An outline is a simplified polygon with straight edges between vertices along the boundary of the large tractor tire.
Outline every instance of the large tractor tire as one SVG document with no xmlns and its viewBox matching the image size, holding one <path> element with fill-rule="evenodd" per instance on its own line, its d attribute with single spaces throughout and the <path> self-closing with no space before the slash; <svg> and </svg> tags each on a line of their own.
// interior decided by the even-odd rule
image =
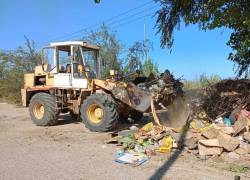
<svg viewBox="0 0 250 180">
<path fill-rule="evenodd" d="M 60 112 L 61 114 L 60 110 L 59 110 L 55 112 L 56 114 L 54 120 L 48 125 L 52 126 L 57 124 L 59 120 L 58 120 L 60 116 Z"/>
<path fill-rule="evenodd" d="M 81 107 L 81 117 L 83 122 L 88 129 L 92 131 L 102 132 L 107 131 L 113 128 L 117 123 L 119 118 L 118 107 L 115 101 L 111 96 L 104 94 L 93 94 L 89 96 L 88 96 Z"/>
<path fill-rule="evenodd" d="M 143 117 L 143 113 L 138 111 L 134 109 L 133 109 L 130 114 L 130 118 L 132 119 L 135 124 L 137 122 Z"/>
<path fill-rule="evenodd" d="M 56 111 L 55 106 L 55 104 L 51 95 L 46 93 L 41 92 L 34 95 L 31 99 L 29 107 L 29 109 L 32 122 L 38 126 L 46 126 L 55 125 L 58 121 L 58 119 L 60 115 L 60 111 Z"/>
</svg>

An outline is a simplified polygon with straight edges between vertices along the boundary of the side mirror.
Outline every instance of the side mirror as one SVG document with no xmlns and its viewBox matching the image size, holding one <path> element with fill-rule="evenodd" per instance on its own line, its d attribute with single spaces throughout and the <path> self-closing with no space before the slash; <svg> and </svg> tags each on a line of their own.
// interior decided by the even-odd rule
<svg viewBox="0 0 250 180">
<path fill-rule="evenodd" d="M 90 72 L 90 66 L 84 66 L 85 72 Z"/>
</svg>

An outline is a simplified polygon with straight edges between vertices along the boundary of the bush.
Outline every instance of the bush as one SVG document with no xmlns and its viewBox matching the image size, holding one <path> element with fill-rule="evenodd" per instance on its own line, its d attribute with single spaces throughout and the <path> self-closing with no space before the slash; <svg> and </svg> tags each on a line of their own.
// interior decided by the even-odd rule
<svg viewBox="0 0 250 180">
<path fill-rule="evenodd" d="M 20 104 L 21 102 L 21 90 L 23 87 L 24 74 L 34 72 L 35 66 L 40 63 L 41 63 L 41 58 L 40 53 L 35 52 L 35 45 L 33 41 L 32 45 L 26 37 L 26 43 L 27 49 L 24 49 L 24 48 L 20 46 L 15 50 L 11 51 L 12 50 L 6 51 L 4 50 L 0 51 L 0 85 L 1 83 L 0 90 L 0 95 L 2 99 L 3 100 L 11 103 Z"/>
</svg>

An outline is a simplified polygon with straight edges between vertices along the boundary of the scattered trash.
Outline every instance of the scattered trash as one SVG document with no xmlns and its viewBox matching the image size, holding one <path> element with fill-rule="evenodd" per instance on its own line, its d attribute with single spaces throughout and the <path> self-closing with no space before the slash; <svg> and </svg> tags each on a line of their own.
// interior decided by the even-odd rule
<svg viewBox="0 0 250 180">
<path fill-rule="evenodd" d="M 140 132 L 143 134 L 141 135 L 146 135 L 147 133 L 153 129 L 153 123 L 151 123 L 153 122 L 149 123 L 144 126 L 140 129 Z"/>
<path fill-rule="evenodd" d="M 188 127 L 185 125 L 182 126 L 178 128 L 173 129 L 174 132 L 181 133 L 188 131 Z"/>
<path fill-rule="evenodd" d="M 146 153 L 141 152 L 139 155 L 140 160 L 141 159 L 145 159 L 149 157 L 145 154 Z"/>
<path fill-rule="evenodd" d="M 4 116 L 0 116 L 0 118 L 7 118 L 7 116 L 3 115 Z"/>
<path fill-rule="evenodd" d="M 167 136 L 163 138 L 161 145 L 159 149 L 159 152 L 164 153 L 171 153 L 172 145 L 172 141 L 171 136 Z"/>
<path fill-rule="evenodd" d="M 233 159 L 239 159 L 240 157 L 240 155 L 234 152 L 231 152 L 229 153 L 225 156 Z"/>
<path fill-rule="evenodd" d="M 215 122 L 220 123 L 218 124 L 223 124 L 223 119 L 224 118 L 220 117 L 216 119 L 215 118 Z"/>
<path fill-rule="evenodd" d="M 199 129 L 197 123 L 195 122 L 191 122 L 190 125 L 193 129 L 198 130 Z"/>
<path fill-rule="evenodd" d="M 203 109 L 203 111 L 201 111 L 198 115 L 199 118 L 201 119 L 206 117 L 206 113 Z"/>
<path fill-rule="evenodd" d="M 220 155 L 223 159 L 227 154 L 224 153 Z"/>
<path fill-rule="evenodd" d="M 130 140 L 130 138 L 126 136 L 121 139 L 125 140 Z"/>
<path fill-rule="evenodd" d="M 135 126 L 131 126 L 130 129 L 131 130 L 125 130 L 118 132 L 118 135 L 121 136 L 127 136 L 132 133 L 136 133 L 140 130 Z"/>
<path fill-rule="evenodd" d="M 243 82 L 232 81 L 223 81 L 216 85 L 216 90 L 208 88 L 208 100 L 199 100 L 197 104 L 191 103 L 189 104 L 189 108 L 194 108 L 192 118 L 187 124 L 179 127 L 166 127 L 158 125 L 155 125 L 151 122 L 145 125 L 141 128 L 134 126 L 112 133 L 112 138 L 105 142 L 108 143 L 118 143 L 116 144 L 122 148 L 116 151 L 117 156 L 121 156 L 115 160 L 118 162 L 133 164 L 140 164 L 148 160 L 150 156 L 156 154 L 167 153 L 163 156 L 170 157 L 178 153 L 182 154 L 181 149 L 191 154 L 201 161 L 208 161 L 218 163 L 227 162 L 227 169 L 234 172 L 243 171 L 249 168 L 243 168 L 240 166 L 230 165 L 230 162 L 241 158 L 245 162 L 249 162 L 250 157 L 242 157 L 250 154 L 250 111 L 246 110 L 244 106 L 250 103 L 250 98 L 245 98 L 245 96 L 240 94 L 240 91 L 243 86 Z M 248 80 L 249 88 L 246 92 L 250 92 L 250 80 Z M 239 100 L 240 97 L 242 101 Z"/>
<path fill-rule="evenodd" d="M 230 126 L 231 124 L 231 120 L 227 118 L 223 118 L 225 119 L 223 120 L 227 126 Z"/>
<path fill-rule="evenodd" d="M 142 158 L 141 158 L 137 156 L 135 156 L 131 154 L 126 153 L 125 155 L 124 153 L 124 155 L 120 157 L 115 159 L 116 162 L 118 162 L 126 164 L 140 165 L 148 160 L 147 159 L 146 157 Z"/>
<path fill-rule="evenodd" d="M 139 145 L 135 145 L 135 152 L 144 153 L 146 150 L 147 149 L 143 146 Z"/>
<path fill-rule="evenodd" d="M 150 149 L 146 149 L 146 154 L 149 155 L 147 156 L 152 155 L 153 151 Z"/>
<path fill-rule="evenodd" d="M 178 152 L 178 150 L 172 150 L 171 153 L 173 154 L 177 154 Z"/>
</svg>

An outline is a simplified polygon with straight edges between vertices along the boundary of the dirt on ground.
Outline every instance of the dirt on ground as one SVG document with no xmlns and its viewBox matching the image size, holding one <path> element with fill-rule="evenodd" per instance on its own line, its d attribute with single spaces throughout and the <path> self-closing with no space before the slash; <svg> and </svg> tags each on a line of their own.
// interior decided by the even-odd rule
<svg viewBox="0 0 250 180">
<path fill-rule="evenodd" d="M 103 144 L 104 141 L 111 137 L 106 133 L 91 132 L 80 122 L 73 120 L 69 114 L 62 114 L 58 125 L 47 127 L 39 127 L 33 124 L 29 116 L 28 108 L 18 107 L 8 104 L 0 103 L 0 179 L 37 179 L 108 179 L 137 180 L 154 179 L 202 179 L 206 180 L 211 179 L 234 179 L 236 173 L 228 171 L 223 171 L 212 163 L 205 160 L 200 160 L 191 154 L 183 151 L 171 156 L 168 154 L 162 154 L 154 156 L 139 166 L 133 166 L 116 162 L 115 163 L 117 144 Z M 248 174 L 239 174 L 241 179 L 248 179 Z M 150 118 L 145 117 L 138 123 L 146 123 Z M 120 123 L 118 128 L 124 127 L 126 124 Z"/>
</svg>

